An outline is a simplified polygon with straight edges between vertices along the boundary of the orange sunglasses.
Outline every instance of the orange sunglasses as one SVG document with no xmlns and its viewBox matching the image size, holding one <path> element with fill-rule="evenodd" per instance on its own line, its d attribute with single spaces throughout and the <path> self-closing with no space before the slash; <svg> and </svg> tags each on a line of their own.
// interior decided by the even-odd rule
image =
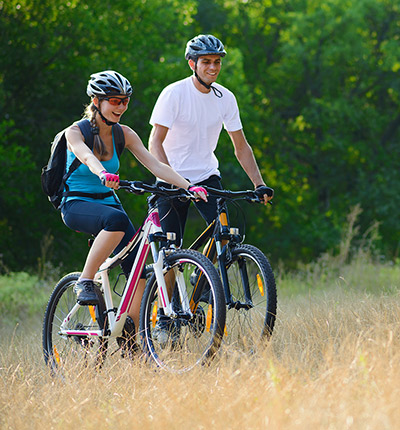
<svg viewBox="0 0 400 430">
<path fill-rule="evenodd" d="M 118 106 L 122 103 L 125 106 L 129 103 L 130 97 L 121 98 L 115 97 L 106 97 L 108 98 L 103 98 L 103 100 L 107 100 L 110 104 L 114 106 Z"/>
</svg>

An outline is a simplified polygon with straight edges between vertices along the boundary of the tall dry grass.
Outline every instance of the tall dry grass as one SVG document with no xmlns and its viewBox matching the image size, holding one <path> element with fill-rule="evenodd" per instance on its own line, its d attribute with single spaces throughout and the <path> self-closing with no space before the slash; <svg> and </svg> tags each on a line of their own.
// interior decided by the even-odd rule
<svg viewBox="0 0 400 430">
<path fill-rule="evenodd" d="M 1 339 L 0 429 L 137 429 L 187 429 L 243 429 L 395 429 L 400 428 L 400 294 L 376 294 L 339 287 L 314 294 L 281 297 L 279 316 L 271 343 L 266 349 L 251 357 L 242 355 L 239 351 L 223 349 L 211 367 L 198 369 L 184 375 L 175 375 L 156 370 L 147 365 L 120 360 L 98 372 L 87 369 L 65 379 L 52 378 L 44 366 L 40 346 L 40 331 L 21 326 L 13 333 L 3 331 Z"/>
</svg>

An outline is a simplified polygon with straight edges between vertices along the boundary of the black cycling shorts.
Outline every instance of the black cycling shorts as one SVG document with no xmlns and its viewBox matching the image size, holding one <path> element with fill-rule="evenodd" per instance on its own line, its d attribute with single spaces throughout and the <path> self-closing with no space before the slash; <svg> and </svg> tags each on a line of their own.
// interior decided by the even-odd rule
<svg viewBox="0 0 400 430">
<path fill-rule="evenodd" d="M 121 205 L 106 205 L 95 202 L 90 202 L 76 199 L 68 201 L 61 207 L 62 219 L 66 226 L 73 230 L 95 236 L 103 230 L 110 231 L 119 231 L 126 232 L 119 245 L 115 248 L 114 253 L 118 253 L 127 245 L 134 235 L 136 231 L 127 214 Z M 121 266 L 126 276 L 130 273 L 137 251 L 131 253 L 128 258 L 123 261 Z M 145 277 L 143 273 L 142 277 Z"/>
</svg>

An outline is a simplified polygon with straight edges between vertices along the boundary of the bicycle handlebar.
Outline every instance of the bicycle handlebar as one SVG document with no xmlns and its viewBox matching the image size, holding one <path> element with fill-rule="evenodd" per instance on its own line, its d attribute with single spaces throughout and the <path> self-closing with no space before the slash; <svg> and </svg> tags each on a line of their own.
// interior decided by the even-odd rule
<svg viewBox="0 0 400 430">
<path fill-rule="evenodd" d="M 257 190 L 252 190 L 236 191 L 216 189 L 208 186 L 204 186 L 208 193 L 213 196 L 221 197 L 232 200 L 237 199 L 243 199 L 248 201 L 257 203 L 261 203 L 262 201 L 260 193 L 257 193 Z M 273 196 L 273 189 L 269 188 L 270 187 L 265 187 L 269 196 Z"/>
<path fill-rule="evenodd" d="M 163 187 L 163 186 L 155 184 L 148 184 L 141 181 L 137 181 L 119 180 L 119 189 L 124 189 L 129 192 L 136 194 L 152 193 L 158 196 L 165 196 L 173 198 L 190 199 L 194 200 L 197 198 L 190 192 L 182 188 L 174 188 L 172 189 Z"/>
<path fill-rule="evenodd" d="M 164 196 L 174 198 L 197 200 L 194 194 L 182 188 L 166 188 L 158 184 L 150 184 L 140 181 L 119 180 L 119 189 L 124 189 L 128 192 L 138 194 L 151 193 L 158 196 Z M 235 199 L 243 199 L 251 202 L 260 203 L 262 202 L 262 195 L 256 190 L 252 190 L 236 191 L 216 189 L 208 186 L 204 186 L 208 193 L 211 195 L 232 200 Z M 266 187 L 268 195 L 273 195 L 273 189 Z"/>
</svg>

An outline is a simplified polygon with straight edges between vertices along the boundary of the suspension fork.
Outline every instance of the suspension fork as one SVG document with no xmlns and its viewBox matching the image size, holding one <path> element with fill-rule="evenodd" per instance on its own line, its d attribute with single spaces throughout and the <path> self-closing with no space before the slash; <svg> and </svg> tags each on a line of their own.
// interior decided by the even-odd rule
<svg viewBox="0 0 400 430">
<path fill-rule="evenodd" d="M 214 242 L 214 246 L 211 252 L 213 253 L 213 262 L 218 261 L 218 267 L 224 291 L 226 303 L 229 307 L 233 302 L 232 295 L 230 290 L 226 265 L 227 263 L 227 255 L 230 236 L 229 233 L 229 226 L 227 213 L 223 209 L 224 200 L 218 198 L 218 212 L 219 212 L 217 225 L 212 240 Z"/>
<path fill-rule="evenodd" d="M 247 270 L 246 263 L 244 258 L 240 257 L 238 261 L 238 263 L 240 271 L 241 278 L 245 296 L 246 304 L 251 305 L 252 305 L 252 299 L 249 286 L 249 280 Z"/>
<path fill-rule="evenodd" d="M 229 309 L 233 308 L 238 309 L 244 308 L 247 309 L 253 306 L 249 284 L 249 281 L 245 259 L 241 258 L 238 261 L 240 275 L 244 291 L 245 299 L 246 303 L 236 302 L 233 299 L 229 283 L 227 269 L 227 265 L 231 258 L 231 246 L 235 246 L 235 240 L 232 240 L 231 232 L 229 229 L 229 224 L 227 216 L 227 213 L 222 210 L 222 206 L 220 206 L 221 210 L 219 216 L 219 228 L 214 235 L 215 239 L 215 248 L 221 280 L 223 285 L 226 303 Z M 222 205 L 223 201 L 218 203 Z M 232 233 L 233 234 L 239 234 L 237 233 Z"/>
<path fill-rule="evenodd" d="M 216 246 L 218 266 L 223 287 L 225 296 L 226 303 L 228 307 L 233 303 L 232 295 L 230 290 L 226 265 L 227 260 L 226 256 L 227 248 L 227 243 L 222 247 L 220 241 L 216 241 Z"/>
</svg>

